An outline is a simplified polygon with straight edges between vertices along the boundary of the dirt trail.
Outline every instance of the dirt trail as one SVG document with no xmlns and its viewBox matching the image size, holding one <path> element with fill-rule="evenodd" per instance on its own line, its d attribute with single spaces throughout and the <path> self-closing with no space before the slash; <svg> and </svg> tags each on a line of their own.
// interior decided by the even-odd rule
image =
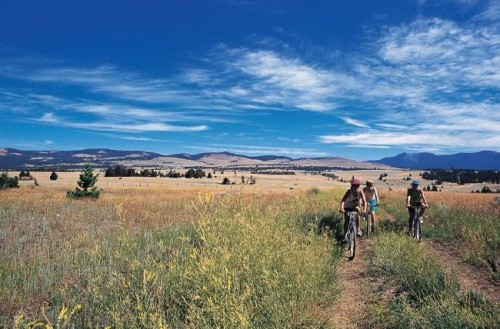
<svg viewBox="0 0 500 329">
<path fill-rule="evenodd" d="M 335 328 L 366 328 L 369 320 L 368 306 L 372 301 L 371 280 L 367 273 L 366 265 L 371 253 L 373 242 L 363 237 L 358 242 L 356 257 L 351 261 L 347 256 L 346 250 L 337 270 L 339 278 L 341 291 L 339 298 L 332 308 L 332 315 L 330 319 L 330 324 Z"/>
<path fill-rule="evenodd" d="M 488 269 L 472 265 L 462 261 L 457 253 L 449 248 L 435 241 L 425 239 L 421 242 L 429 249 L 432 254 L 436 256 L 436 260 L 440 263 L 442 268 L 446 270 L 450 270 L 457 278 L 462 288 L 468 290 L 481 293 L 488 299 L 496 302 L 500 302 L 500 282 L 492 280 L 491 275 Z M 383 214 L 386 219 L 394 220 L 393 215 L 384 211 Z"/>
<path fill-rule="evenodd" d="M 442 245 L 432 241 L 428 240 L 422 243 L 431 250 L 432 254 L 437 256 L 436 258 L 440 263 L 443 269 L 450 270 L 458 279 L 462 288 L 468 290 L 481 293 L 488 299 L 496 302 L 500 302 L 500 282 L 492 280 L 490 272 L 485 268 L 483 268 L 469 264 L 461 260 L 457 253 Z"/>
</svg>

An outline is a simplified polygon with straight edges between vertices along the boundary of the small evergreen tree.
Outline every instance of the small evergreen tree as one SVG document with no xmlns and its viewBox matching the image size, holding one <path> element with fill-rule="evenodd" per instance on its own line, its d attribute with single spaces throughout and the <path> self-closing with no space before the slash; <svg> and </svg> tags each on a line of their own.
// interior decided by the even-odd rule
<svg viewBox="0 0 500 329">
<path fill-rule="evenodd" d="M 58 176 L 56 172 L 54 171 L 53 171 L 50 176 L 50 180 L 54 181 L 58 179 Z"/>
<path fill-rule="evenodd" d="M 67 192 L 67 197 L 74 198 L 82 198 L 89 197 L 93 199 L 98 199 L 100 195 L 101 190 L 98 190 L 95 185 L 97 181 L 99 174 L 95 175 L 93 173 L 93 168 L 88 164 L 84 166 L 84 167 L 79 180 L 77 183 L 78 187 L 73 191 L 69 190 Z"/>
</svg>

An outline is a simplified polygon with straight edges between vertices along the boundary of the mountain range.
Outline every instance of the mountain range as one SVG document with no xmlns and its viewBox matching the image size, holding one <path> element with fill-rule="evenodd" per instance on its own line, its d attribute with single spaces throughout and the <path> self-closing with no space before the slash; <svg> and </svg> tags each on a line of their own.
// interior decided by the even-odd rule
<svg viewBox="0 0 500 329">
<path fill-rule="evenodd" d="M 402 153 L 392 157 L 388 157 L 378 160 L 374 160 L 369 162 L 384 164 L 389 166 L 401 168 L 418 169 L 463 169 L 486 170 L 500 170 L 500 153 L 493 151 L 481 151 L 474 153 L 461 153 L 446 155 L 438 155 L 431 153 L 416 153 L 412 154 L 408 153 Z"/>
<path fill-rule="evenodd" d="M 500 152 L 484 151 L 473 153 L 460 153 L 448 155 L 438 155 L 431 153 L 402 153 L 392 157 L 364 162 L 338 157 L 303 158 L 295 159 L 283 156 L 268 155 L 251 157 L 227 152 L 190 154 L 185 153 L 166 155 L 152 152 L 112 150 L 108 149 L 89 149 L 69 151 L 27 151 L 10 148 L 2 148 L 0 152 L 0 170 L 16 170 L 34 168 L 57 169 L 79 169 L 84 163 L 89 163 L 96 167 L 105 168 L 115 165 L 122 165 L 130 167 L 142 167 L 162 169 L 194 167 L 207 168 L 211 167 L 240 169 L 258 167 L 262 169 L 294 168 L 313 169 L 333 168 L 346 169 L 382 169 L 391 167 L 411 169 L 453 169 L 500 170 Z"/>
<path fill-rule="evenodd" d="M 0 149 L 0 170 L 43 169 L 77 169 L 82 167 L 85 163 L 89 163 L 95 167 L 105 168 L 115 165 L 121 165 L 129 167 L 140 167 L 162 169 L 176 169 L 193 167 L 202 168 L 227 168 L 242 169 L 246 168 L 275 169 L 283 168 L 324 169 L 328 168 L 361 169 L 388 168 L 388 165 L 357 161 L 339 157 L 306 158 L 294 159 L 288 157 L 269 155 L 252 157 L 225 152 L 215 153 L 202 153 L 193 155 L 184 153 L 180 154 L 164 155 L 158 153 L 139 151 L 122 151 L 106 149 L 88 149 L 72 151 L 26 151 L 9 148 Z"/>
</svg>

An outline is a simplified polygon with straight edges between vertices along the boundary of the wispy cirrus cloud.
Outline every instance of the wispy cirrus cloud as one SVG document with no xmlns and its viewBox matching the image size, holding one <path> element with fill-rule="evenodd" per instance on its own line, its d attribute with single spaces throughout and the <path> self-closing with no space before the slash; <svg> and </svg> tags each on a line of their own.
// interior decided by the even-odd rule
<svg viewBox="0 0 500 329">
<path fill-rule="evenodd" d="M 380 147 L 395 146 L 407 146 L 415 149 L 426 148 L 433 145 L 435 149 L 439 149 L 452 147 L 487 148 L 497 148 L 500 141 L 500 135 L 493 135 L 485 138 L 482 134 L 478 133 L 456 134 L 439 133 L 438 138 L 435 133 L 430 133 L 410 131 L 406 132 L 392 132 L 375 131 L 367 133 L 342 135 L 327 135 L 321 136 L 321 142 L 326 143 L 341 143 L 369 147 L 376 146 Z"/>
<path fill-rule="evenodd" d="M 341 117 L 342 120 L 348 124 L 351 125 L 361 128 L 369 128 L 369 125 L 360 121 L 360 120 L 353 119 L 349 117 Z"/>
<path fill-rule="evenodd" d="M 52 113 L 44 113 L 37 121 L 50 124 L 56 124 L 60 126 L 83 129 L 101 131 L 111 131 L 135 133 L 142 132 L 197 132 L 206 130 L 208 127 L 204 125 L 194 126 L 179 126 L 162 123 L 147 122 L 141 123 L 134 123 L 98 122 L 74 122 L 62 119 L 56 116 Z"/>
<path fill-rule="evenodd" d="M 409 24 L 389 27 L 382 36 L 371 43 L 373 55 L 365 60 L 359 60 L 356 65 L 356 76 L 363 88 L 351 90 L 371 108 L 365 114 L 374 114 L 369 123 L 374 128 L 368 132 L 360 131 L 350 134 L 323 135 L 318 138 L 323 143 L 363 146 L 397 146 L 409 148 L 438 149 L 469 146 L 468 147 L 498 149 L 500 118 L 500 108 L 498 95 L 500 91 L 500 38 L 498 22 L 476 26 L 474 20 L 462 24 L 435 18 L 428 19 L 420 18 Z M 345 123 L 354 124 L 344 119 Z"/>
<path fill-rule="evenodd" d="M 46 124 L 99 131 L 119 131 L 132 133 L 143 132 L 199 132 L 209 129 L 207 125 L 203 124 L 193 125 L 192 122 L 209 121 L 221 121 L 216 118 L 194 114 L 165 111 L 161 109 L 151 109 L 132 106 L 127 104 L 109 103 L 96 103 L 83 99 L 69 99 L 43 94 L 36 94 L 28 93 L 24 95 L 12 93 L 8 93 L 4 98 L 0 97 L 4 105 L 23 109 L 26 115 L 16 119 L 28 121 L 35 121 Z"/>
</svg>

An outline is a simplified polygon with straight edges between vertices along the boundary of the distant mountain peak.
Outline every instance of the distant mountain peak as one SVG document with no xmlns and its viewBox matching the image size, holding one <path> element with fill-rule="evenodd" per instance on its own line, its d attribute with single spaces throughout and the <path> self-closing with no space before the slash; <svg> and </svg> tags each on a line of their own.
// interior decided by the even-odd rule
<svg viewBox="0 0 500 329">
<path fill-rule="evenodd" d="M 394 167 L 412 169 L 462 169 L 485 170 L 500 170 L 500 153 L 498 152 L 485 150 L 473 153 L 460 153 L 445 155 L 438 155 L 429 152 L 413 153 L 401 153 L 392 157 L 388 157 L 378 160 L 369 161 L 371 162 L 385 164 Z"/>
</svg>

